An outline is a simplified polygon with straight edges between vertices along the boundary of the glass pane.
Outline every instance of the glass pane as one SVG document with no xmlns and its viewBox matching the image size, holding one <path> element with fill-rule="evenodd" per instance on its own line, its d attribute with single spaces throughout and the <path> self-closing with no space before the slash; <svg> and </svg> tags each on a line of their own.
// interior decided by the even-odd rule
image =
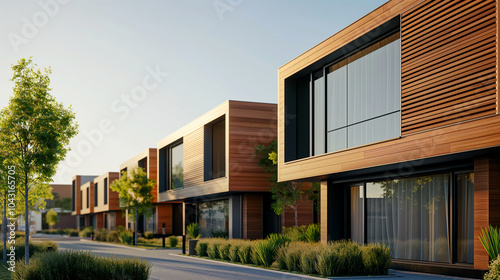
<svg viewBox="0 0 500 280">
<path fill-rule="evenodd" d="M 367 241 L 388 244 L 392 249 L 394 258 L 425 261 L 442 262 L 450 262 L 449 231 L 449 209 L 448 205 L 449 197 L 448 183 L 449 179 L 447 174 L 426 176 L 372 183 L 367 183 L 366 187 L 367 207 Z"/>
<path fill-rule="evenodd" d="M 324 77 L 314 80 L 314 155 L 324 154 L 325 152 L 325 117 L 325 100 L 324 81 Z"/>
<path fill-rule="evenodd" d="M 171 169 L 171 189 L 182 188 L 183 186 L 183 144 L 178 145 L 171 148 L 171 159 L 170 163 Z"/>
<path fill-rule="evenodd" d="M 347 128 L 343 128 L 341 129 L 335 130 L 327 133 L 327 152 L 331 152 L 340 150 L 348 148 L 347 147 Z"/>
<path fill-rule="evenodd" d="M 350 147 L 354 147 L 398 137 L 400 136 L 400 127 L 401 121 L 400 112 L 397 112 L 367 121 L 356 124 L 348 127 L 347 131 L 348 135 L 347 137 L 348 141 L 347 146 Z"/>
<path fill-rule="evenodd" d="M 336 64 L 329 68 L 332 72 L 327 75 L 327 130 L 329 131 L 343 127 L 347 125 L 347 116 L 346 112 L 347 106 L 347 67 L 343 61 L 343 62 Z"/>
<path fill-rule="evenodd" d="M 212 177 L 213 179 L 223 177 L 225 176 L 225 120 L 213 125 L 212 130 L 212 162 L 213 172 Z"/>
<path fill-rule="evenodd" d="M 401 94 L 400 85 L 401 70 L 400 53 L 400 39 L 391 38 L 385 39 L 381 42 L 373 45 L 350 57 L 348 67 L 348 124 L 352 124 L 392 112 L 400 110 L 400 98 Z"/>
<path fill-rule="evenodd" d="M 354 186 L 350 188 L 351 198 L 351 202 L 350 206 L 351 210 L 351 240 L 360 244 L 364 244 L 364 195 L 363 186 Z"/>
<path fill-rule="evenodd" d="M 469 173 L 465 174 L 460 174 L 456 175 L 456 181 L 457 185 L 456 189 L 457 195 L 457 262 L 462 263 L 473 263 L 474 237 L 474 173 Z"/>
<path fill-rule="evenodd" d="M 201 228 L 201 232 L 203 237 L 210 237 L 214 234 L 228 234 L 229 229 L 228 224 L 229 219 L 228 215 L 229 211 L 229 199 L 216 201 L 204 202 L 198 204 L 198 221 Z"/>
</svg>

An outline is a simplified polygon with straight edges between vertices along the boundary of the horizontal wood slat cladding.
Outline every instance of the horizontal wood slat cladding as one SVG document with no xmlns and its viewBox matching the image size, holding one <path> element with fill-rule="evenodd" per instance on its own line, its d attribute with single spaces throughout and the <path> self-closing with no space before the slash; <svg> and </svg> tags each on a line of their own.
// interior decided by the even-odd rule
<svg viewBox="0 0 500 280">
<path fill-rule="evenodd" d="M 242 195 L 242 239 L 258 239 L 263 238 L 263 199 L 262 194 L 253 194 L 247 193 Z"/>
<path fill-rule="evenodd" d="M 426 1 L 402 14 L 402 48 L 401 52 L 402 60 L 402 136 L 421 131 L 490 115 L 496 114 L 496 17 L 494 0 L 480 1 L 469 0 L 465 1 Z"/>
<path fill-rule="evenodd" d="M 277 139 L 277 119 L 276 104 L 271 104 L 236 102 L 230 101 L 229 112 L 229 185 L 230 191 L 268 191 L 270 186 L 267 176 L 262 167 L 258 166 L 258 162 L 255 158 L 254 149 L 255 145 L 267 145 L 273 140 Z"/>
<path fill-rule="evenodd" d="M 204 161 L 204 153 L 203 149 L 204 145 L 204 125 L 191 132 L 183 137 L 184 149 L 184 188 L 187 188 L 195 186 L 199 186 L 203 183 L 204 179 L 203 169 Z"/>
</svg>

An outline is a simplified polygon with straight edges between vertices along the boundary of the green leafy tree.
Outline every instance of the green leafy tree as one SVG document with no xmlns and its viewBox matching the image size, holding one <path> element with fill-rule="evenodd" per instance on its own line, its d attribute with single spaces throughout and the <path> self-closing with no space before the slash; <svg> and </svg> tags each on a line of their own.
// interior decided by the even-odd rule
<svg viewBox="0 0 500 280">
<path fill-rule="evenodd" d="M 17 178 L 16 182 L 20 185 L 19 190 L 24 201 L 25 233 L 25 263 L 29 264 L 29 213 L 30 205 L 43 209 L 46 198 L 52 198 L 48 184 L 56 172 L 58 163 L 64 159 L 69 149 L 69 140 L 76 135 L 78 127 L 75 121 L 75 115 L 70 108 L 65 108 L 62 103 L 57 102 L 54 97 L 50 95 L 50 69 L 38 70 L 31 59 L 22 59 L 12 66 L 14 87 L 12 95 L 8 106 L 2 109 L 0 113 L 0 140 L 6 149 L 5 157 L 15 168 Z"/>
<path fill-rule="evenodd" d="M 110 185 L 110 189 L 117 192 L 119 196 L 120 207 L 123 208 L 123 211 L 128 210 L 134 223 L 135 233 L 134 245 L 137 245 L 137 216 L 142 214 L 149 217 L 152 206 L 153 196 L 151 192 L 156 183 L 155 180 L 149 179 L 143 168 L 138 167 L 134 169 L 132 169 L 128 174 L 127 171 L 122 171 L 120 178 L 116 180 Z"/>
<path fill-rule="evenodd" d="M 277 141 L 273 140 L 268 146 L 258 145 L 254 147 L 256 157 L 258 160 L 258 164 L 264 168 L 265 172 L 270 175 L 269 180 L 271 182 L 271 186 L 270 190 L 273 198 L 272 208 L 277 215 L 281 215 L 285 210 L 288 207 L 294 210 L 295 220 L 295 225 L 298 226 L 298 201 L 305 195 L 302 182 L 278 182 L 277 167 Z M 318 197 L 314 193 L 314 189 L 307 193 L 309 198 L 315 199 Z"/>
<path fill-rule="evenodd" d="M 56 208 L 60 208 L 63 210 L 71 210 L 71 205 L 72 201 L 71 198 L 66 197 L 61 199 L 58 193 L 53 193 L 52 206 Z"/>
<path fill-rule="evenodd" d="M 52 227 L 58 223 L 59 223 L 60 219 L 57 213 L 52 209 L 50 209 L 46 214 L 46 220 L 51 230 L 52 228 Z"/>
</svg>

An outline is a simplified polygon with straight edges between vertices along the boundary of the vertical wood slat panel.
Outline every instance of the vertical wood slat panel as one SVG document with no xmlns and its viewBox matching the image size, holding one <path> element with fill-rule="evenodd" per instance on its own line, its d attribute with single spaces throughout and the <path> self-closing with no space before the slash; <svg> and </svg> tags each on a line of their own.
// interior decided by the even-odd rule
<svg viewBox="0 0 500 280">
<path fill-rule="evenodd" d="M 184 161 L 184 188 L 187 188 L 195 186 L 201 186 L 204 181 L 203 173 L 204 159 L 204 125 L 191 132 L 183 137 Z"/>
<path fill-rule="evenodd" d="M 267 145 L 277 138 L 277 119 L 276 104 L 251 103 L 247 102 L 229 101 L 229 139 L 227 139 L 229 154 L 229 169 L 229 187 L 231 191 L 269 191 L 270 183 L 267 175 L 262 167 L 258 165 L 258 160 L 255 158 L 254 147 L 258 145 Z"/>
<path fill-rule="evenodd" d="M 486 228 L 490 224 L 494 226 L 500 226 L 500 204 L 497 202 L 500 201 L 500 160 L 497 158 L 486 158 L 476 158 L 474 162 L 474 268 L 479 269 L 488 269 L 489 258 L 478 237 L 482 228 Z"/>
<path fill-rule="evenodd" d="M 242 235 L 243 239 L 258 239 L 263 238 L 263 198 L 261 194 L 257 194 L 245 193 L 242 198 Z"/>
<path fill-rule="evenodd" d="M 421 4 L 402 14 L 402 94 L 403 98 L 402 111 L 402 134 L 406 135 L 425 130 L 490 115 L 496 114 L 496 103 L 497 95 L 496 91 L 488 91 L 496 82 L 496 48 L 480 48 L 487 45 L 496 46 L 496 36 L 488 36 L 484 34 L 496 34 L 495 9 L 495 0 L 480 1 L 468 0 L 466 1 L 452 1 L 444 5 L 437 5 L 432 1 L 426 1 Z M 443 109 L 441 97 L 445 98 L 456 97 L 449 109 Z M 473 77 L 477 73 L 473 82 L 473 88 L 466 90 L 460 90 L 467 86 L 471 87 L 471 81 L 454 79 L 453 77 Z M 417 105 L 422 113 L 415 116 L 415 101 L 421 102 Z M 449 49 L 457 45 L 470 46 L 457 49 L 451 53 Z M 422 91 L 430 99 L 422 104 Z M 481 98 L 482 102 L 470 102 L 476 95 Z M 439 91 L 434 90 L 442 84 L 446 85 L 449 89 L 440 87 Z M 425 16 L 431 12 L 434 16 Z M 479 64 L 488 66 L 479 68 Z"/>
<path fill-rule="evenodd" d="M 172 228 L 173 224 L 172 222 L 173 212 L 173 208 L 171 203 L 167 204 L 157 204 L 156 207 L 157 220 L 156 223 L 157 227 L 156 228 L 156 233 L 161 235 L 162 231 L 162 224 L 165 223 L 165 233 L 169 235 L 172 234 Z"/>
</svg>

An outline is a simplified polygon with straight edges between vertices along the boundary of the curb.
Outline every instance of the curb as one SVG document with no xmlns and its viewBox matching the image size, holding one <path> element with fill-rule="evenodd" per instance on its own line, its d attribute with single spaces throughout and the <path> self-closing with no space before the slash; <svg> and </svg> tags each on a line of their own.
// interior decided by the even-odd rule
<svg viewBox="0 0 500 280">
<path fill-rule="evenodd" d="M 243 265 L 239 264 L 220 261 L 208 259 L 191 257 L 189 256 L 181 255 L 177 254 L 169 253 L 169 255 L 192 259 L 196 260 L 200 260 L 222 264 L 224 264 L 241 267 L 242 268 L 246 268 L 263 271 L 270 272 L 278 273 L 280 274 L 298 277 L 302 278 L 313 279 L 322 279 L 324 280 L 325 278 L 306 275 L 298 274 L 276 270 L 262 268 L 250 266 Z"/>
<path fill-rule="evenodd" d="M 124 248 L 135 249 L 133 250 L 147 251 L 148 249 L 141 248 L 137 248 L 123 245 L 114 244 L 106 242 L 98 242 L 87 239 L 81 239 L 78 241 L 89 242 L 99 244 L 103 244 L 116 247 Z"/>
</svg>

